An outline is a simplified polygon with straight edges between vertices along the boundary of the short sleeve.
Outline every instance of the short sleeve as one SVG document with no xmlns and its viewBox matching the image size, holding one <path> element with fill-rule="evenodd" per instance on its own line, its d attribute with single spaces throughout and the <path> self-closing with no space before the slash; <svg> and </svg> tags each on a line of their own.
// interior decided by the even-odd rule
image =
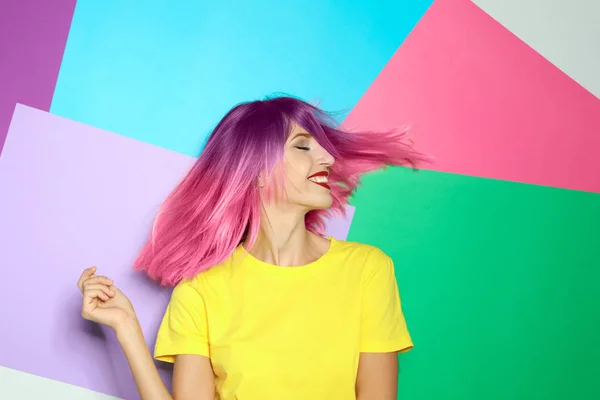
<svg viewBox="0 0 600 400">
<path fill-rule="evenodd" d="M 154 357 L 158 360 L 173 363 L 176 355 L 185 354 L 194 354 L 209 357 L 209 347 L 206 310 L 204 300 L 194 285 L 192 281 L 183 281 L 175 287 L 158 331 L 154 354 Z"/>
<path fill-rule="evenodd" d="M 413 343 L 403 314 L 400 296 L 394 270 L 393 260 L 378 248 L 369 256 L 365 270 L 364 286 L 362 302 L 361 339 L 360 352 L 404 352 L 413 348 Z"/>
</svg>

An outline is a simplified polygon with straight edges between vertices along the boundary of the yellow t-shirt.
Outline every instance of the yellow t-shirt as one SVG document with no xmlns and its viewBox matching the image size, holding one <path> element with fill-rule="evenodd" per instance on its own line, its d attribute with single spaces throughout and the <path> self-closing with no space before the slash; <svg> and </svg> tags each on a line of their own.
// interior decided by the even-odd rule
<svg viewBox="0 0 600 400">
<path fill-rule="evenodd" d="M 173 363 L 176 354 L 196 354 L 210 357 L 216 378 L 217 400 L 342 400 L 355 399 L 355 383 L 360 352 L 405 352 L 413 347 L 403 314 L 392 261 L 384 252 L 374 246 L 331 239 L 330 248 L 320 259 L 307 265 L 294 267 L 275 266 L 256 259 L 241 246 L 224 262 L 176 286 L 158 332 L 155 350 L 156 359 Z"/>
</svg>

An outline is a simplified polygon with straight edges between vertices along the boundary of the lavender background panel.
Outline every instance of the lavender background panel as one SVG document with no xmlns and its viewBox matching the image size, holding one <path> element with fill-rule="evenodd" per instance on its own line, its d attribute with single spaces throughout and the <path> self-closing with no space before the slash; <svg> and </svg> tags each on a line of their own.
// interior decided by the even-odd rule
<svg viewBox="0 0 600 400">
<path fill-rule="evenodd" d="M 0 160 L 0 186 L 3 192 L 0 202 L 0 270 L 12 278 L 0 296 L 0 314 L 8 317 L 10 329 L 0 330 L 0 341 L 12 344 L 0 350 L 0 365 L 28 372 L 127 399 L 138 398 L 127 364 L 111 332 L 83 320 L 80 315 L 81 296 L 76 287 L 76 281 L 82 269 L 91 265 L 98 265 L 99 273 L 111 276 L 131 299 L 141 320 L 149 347 L 154 346 L 154 337 L 170 295 L 170 290 L 160 288 L 129 267 L 146 237 L 153 217 L 163 199 L 183 176 L 195 159 L 190 157 L 59 117 L 19 104 L 15 111 L 4 150 Z M 328 233 L 342 240 L 346 237 L 353 213 L 352 207 L 346 221 L 330 221 Z M 163 377 L 168 384 L 169 371 L 163 370 Z"/>
<path fill-rule="evenodd" d="M 8 316 L 10 329 L 0 330 L 0 341 L 12 344 L 0 350 L 1 365 L 128 399 L 137 397 L 128 368 L 111 332 L 83 320 L 80 315 L 81 296 L 75 284 L 82 269 L 97 264 L 100 273 L 111 276 L 131 299 L 141 320 L 149 345 L 153 346 L 154 335 L 171 291 L 161 288 L 130 268 L 135 255 L 145 240 L 152 218 L 161 202 L 193 162 L 193 158 L 84 125 L 25 106 L 17 105 L 0 163 L 0 186 L 3 192 L 0 203 L 0 265 L 4 276 L 11 276 L 10 283 L 0 294 L 0 314 Z"/>
</svg>

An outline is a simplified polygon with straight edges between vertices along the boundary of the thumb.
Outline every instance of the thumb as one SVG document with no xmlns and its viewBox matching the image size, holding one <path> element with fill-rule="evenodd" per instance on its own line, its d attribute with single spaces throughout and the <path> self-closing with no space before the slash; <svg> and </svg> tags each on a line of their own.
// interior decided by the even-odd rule
<svg viewBox="0 0 600 400">
<path fill-rule="evenodd" d="M 96 305 L 90 304 L 89 306 L 85 307 L 82 313 L 84 318 L 93 322 L 95 322 L 112 328 L 112 325 L 114 325 L 115 314 L 115 310 L 110 308 L 106 308 Z"/>
</svg>

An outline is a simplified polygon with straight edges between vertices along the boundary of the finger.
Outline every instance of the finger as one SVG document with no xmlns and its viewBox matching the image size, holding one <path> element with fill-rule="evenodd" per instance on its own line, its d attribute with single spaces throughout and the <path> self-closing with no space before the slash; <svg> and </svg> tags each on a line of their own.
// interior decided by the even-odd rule
<svg viewBox="0 0 600 400">
<path fill-rule="evenodd" d="M 114 284 L 113 280 L 104 276 L 93 276 L 83 281 L 82 285 L 83 291 L 88 285 L 95 284 L 102 284 L 108 286 L 110 286 Z"/>
<path fill-rule="evenodd" d="M 82 273 L 78 281 L 77 286 L 78 284 L 79 289 L 83 291 L 82 285 L 84 281 L 92 276 L 96 272 L 97 268 L 96 266 L 92 266 L 92 267 L 85 269 Z"/>
<path fill-rule="evenodd" d="M 90 289 L 92 290 L 88 290 L 84 291 L 84 304 L 89 303 L 95 299 L 100 299 L 104 301 L 108 301 L 109 300 L 109 296 L 99 289 Z"/>
<path fill-rule="evenodd" d="M 121 292 L 119 288 L 113 284 L 109 288 L 116 294 Z"/>
<path fill-rule="evenodd" d="M 99 284 L 95 284 L 87 285 L 85 286 L 84 291 L 93 290 L 100 290 L 104 292 L 107 296 L 112 297 L 116 294 L 113 290 L 111 290 L 109 286 L 103 284 L 97 283 Z"/>
</svg>

